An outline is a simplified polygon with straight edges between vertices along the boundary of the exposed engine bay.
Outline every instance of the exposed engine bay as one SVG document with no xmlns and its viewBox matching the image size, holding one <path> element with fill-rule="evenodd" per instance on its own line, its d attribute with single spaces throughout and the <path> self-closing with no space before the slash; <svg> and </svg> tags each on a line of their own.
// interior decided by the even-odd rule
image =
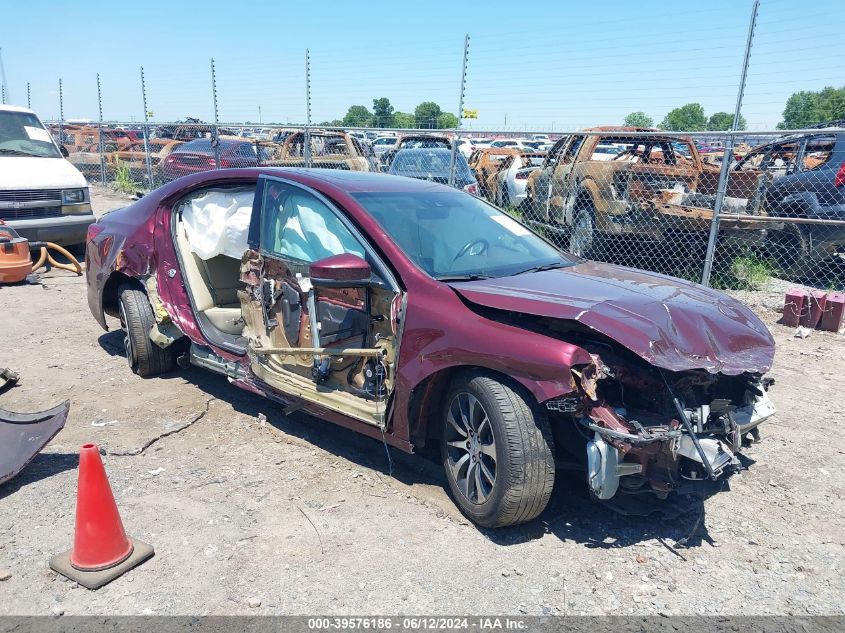
<svg viewBox="0 0 845 633">
<path fill-rule="evenodd" d="M 773 381 L 754 374 L 727 376 L 708 373 L 704 370 L 670 373 L 655 367 L 648 371 L 628 365 L 611 355 L 607 362 L 595 354 L 593 364 L 572 370 L 574 383 L 580 394 L 571 416 L 584 433 L 591 436 L 586 445 L 589 487 L 595 497 L 602 500 L 611 499 L 620 489 L 626 492 L 650 492 L 663 499 L 669 492 L 686 489 L 685 483 L 718 478 L 741 467 L 738 456 L 745 436 L 758 437 L 757 426 L 776 412 L 767 392 Z"/>
<path fill-rule="evenodd" d="M 578 323 L 509 313 L 505 320 L 577 344 L 589 352 L 593 360 L 590 364 L 573 367 L 571 373 L 572 394 L 543 403 L 563 441 L 556 442 L 586 469 L 589 491 L 595 499 L 607 501 L 623 493 L 649 494 L 663 500 L 672 492 L 686 493 L 697 489 L 708 480 L 715 481 L 743 467 L 739 458 L 744 442 L 759 439 L 758 425 L 777 412 L 767 392 L 775 380 L 752 372 L 730 375 L 710 372 L 704 369 L 673 372 L 652 365 L 611 339 Z M 572 440 L 580 436 L 583 444 Z"/>
</svg>

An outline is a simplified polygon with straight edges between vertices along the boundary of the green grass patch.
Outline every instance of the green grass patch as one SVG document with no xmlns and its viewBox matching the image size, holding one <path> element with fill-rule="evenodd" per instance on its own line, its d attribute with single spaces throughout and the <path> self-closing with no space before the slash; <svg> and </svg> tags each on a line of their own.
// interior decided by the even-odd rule
<svg viewBox="0 0 845 633">
<path fill-rule="evenodd" d="M 117 158 L 116 159 L 115 165 L 114 186 L 115 188 L 122 193 L 131 194 L 135 193 L 139 188 L 139 184 L 132 179 L 129 165 Z"/>
<path fill-rule="evenodd" d="M 711 287 L 719 289 L 748 290 L 763 290 L 778 270 L 776 265 L 769 260 L 761 259 L 757 254 L 746 254 L 734 257 L 727 269 L 716 271 L 712 274 Z"/>
</svg>

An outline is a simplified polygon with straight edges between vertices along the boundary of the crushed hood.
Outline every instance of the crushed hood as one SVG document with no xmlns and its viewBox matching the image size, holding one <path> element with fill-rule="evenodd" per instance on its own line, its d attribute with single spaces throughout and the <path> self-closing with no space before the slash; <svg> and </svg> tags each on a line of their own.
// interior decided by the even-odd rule
<svg viewBox="0 0 845 633">
<path fill-rule="evenodd" d="M 659 274 L 588 261 L 570 267 L 495 279 L 451 283 L 452 288 L 468 301 L 486 307 L 578 322 L 614 340 L 655 366 L 672 371 L 699 369 L 732 375 L 748 372 L 765 373 L 771 366 L 774 355 L 774 340 L 765 325 L 743 304 L 719 292 L 691 283 Z"/>
</svg>

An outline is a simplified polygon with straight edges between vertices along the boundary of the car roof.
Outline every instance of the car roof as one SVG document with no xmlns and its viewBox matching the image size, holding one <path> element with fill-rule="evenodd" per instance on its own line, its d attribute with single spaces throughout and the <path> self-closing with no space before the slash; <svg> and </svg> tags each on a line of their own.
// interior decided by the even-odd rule
<svg viewBox="0 0 845 633">
<path fill-rule="evenodd" d="M 382 173 L 332 169 L 278 168 L 267 167 L 257 169 L 259 174 L 284 178 L 289 177 L 294 180 L 300 181 L 309 178 L 318 180 L 343 191 L 351 193 L 358 192 L 456 192 L 454 188 L 429 181 Z M 416 150 L 402 150 L 406 151 L 418 151 Z"/>
<path fill-rule="evenodd" d="M 220 148 L 244 144 L 253 145 L 249 140 L 225 138 L 219 138 L 218 140 Z M 191 146 L 195 146 L 200 144 L 205 145 L 211 145 L 212 138 L 205 137 L 207 138 L 201 138 L 193 139 L 180 146 L 180 149 L 186 148 L 191 149 Z M 175 139 L 164 138 L 166 139 L 158 139 L 156 140 L 171 141 Z"/>
<path fill-rule="evenodd" d="M 439 147 L 432 147 L 428 148 L 408 148 L 402 149 L 397 152 L 396 156 L 402 155 L 421 154 L 429 154 L 433 153 L 444 154 L 451 154 L 452 150 L 447 148 Z M 463 155 L 458 152 L 456 155 L 464 156 Z"/>
<path fill-rule="evenodd" d="M 19 112 L 34 114 L 36 113 L 32 110 L 21 106 L 10 105 L 6 104 L 0 104 L 0 111 Z"/>
</svg>

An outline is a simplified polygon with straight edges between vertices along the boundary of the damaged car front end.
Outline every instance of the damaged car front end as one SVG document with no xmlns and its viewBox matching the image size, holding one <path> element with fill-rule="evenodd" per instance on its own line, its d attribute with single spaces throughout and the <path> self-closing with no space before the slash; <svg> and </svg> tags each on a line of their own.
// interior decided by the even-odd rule
<svg viewBox="0 0 845 633">
<path fill-rule="evenodd" d="M 764 324 L 738 302 L 697 285 L 651 273 L 586 261 L 571 267 L 508 280 L 485 280 L 461 285 L 458 292 L 484 317 L 578 346 L 592 360 L 568 367 L 571 391 L 541 403 L 552 424 L 560 460 L 585 472 L 591 496 L 627 513 L 648 513 L 656 504 L 632 502 L 632 495 L 650 494 L 653 501 L 665 499 L 673 492 L 684 494 L 701 491 L 705 482 L 721 480 L 743 467 L 740 457 L 743 445 L 759 438 L 757 427 L 777 411 L 767 392 L 774 381 L 766 375 L 774 358 L 774 342 Z"/>
<path fill-rule="evenodd" d="M 757 426 L 776 412 L 767 390 L 773 381 L 756 373 L 729 376 L 696 370 L 675 373 L 623 361 L 610 351 L 608 365 L 597 354 L 590 365 L 572 369 L 573 383 L 578 395 L 568 401 L 568 411 L 555 401 L 546 405 L 560 413 L 568 413 L 586 438 L 587 479 L 591 495 L 600 500 L 610 500 L 620 493 L 650 493 L 661 500 L 671 492 L 691 492 L 704 480 L 716 480 L 741 468 L 739 456 L 743 442 L 749 436 L 758 437 Z"/>
</svg>

